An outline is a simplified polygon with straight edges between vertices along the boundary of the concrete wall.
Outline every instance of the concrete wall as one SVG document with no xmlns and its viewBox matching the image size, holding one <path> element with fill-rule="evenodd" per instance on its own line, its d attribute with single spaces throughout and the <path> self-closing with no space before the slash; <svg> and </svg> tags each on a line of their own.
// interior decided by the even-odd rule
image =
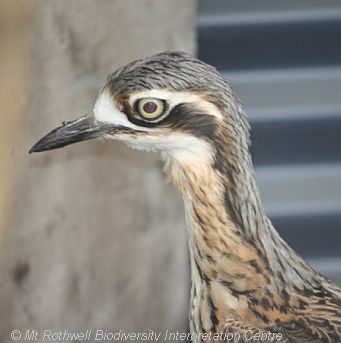
<svg viewBox="0 0 341 343">
<path fill-rule="evenodd" d="M 165 179 L 156 157 L 131 150 L 118 143 L 103 143 L 89 142 L 42 154 L 28 155 L 29 148 L 39 138 L 64 120 L 71 119 L 91 110 L 99 88 L 108 73 L 129 61 L 167 49 L 194 51 L 195 0 L 158 1 L 154 0 L 47 0 L 13 1 L 1 1 L 0 10 L 1 22 L 0 105 L 1 120 L 0 147 L 0 224 L 0 342 L 10 342 L 9 331 L 13 329 L 74 328 L 98 328 L 140 330 L 186 329 L 189 278 L 182 203 L 179 195 Z"/>
</svg>

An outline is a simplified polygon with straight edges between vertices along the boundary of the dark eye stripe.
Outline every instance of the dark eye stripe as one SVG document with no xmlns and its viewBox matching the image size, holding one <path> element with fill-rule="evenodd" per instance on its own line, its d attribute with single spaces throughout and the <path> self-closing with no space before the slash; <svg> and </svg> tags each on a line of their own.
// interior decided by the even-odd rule
<svg viewBox="0 0 341 343">
<path fill-rule="evenodd" d="M 216 118 L 203 112 L 200 108 L 195 108 L 195 104 L 191 103 L 181 103 L 172 108 L 169 112 L 168 115 L 158 122 L 152 122 L 143 120 L 137 115 L 128 115 L 128 119 L 134 124 L 142 127 L 151 128 L 155 128 L 159 127 L 164 128 L 171 128 L 174 130 L 185 132 L 189 132 L 198 137 L 212 139 L 215 134 L 215 131 L 217 127 L 217 123 Z"/>
</svg>

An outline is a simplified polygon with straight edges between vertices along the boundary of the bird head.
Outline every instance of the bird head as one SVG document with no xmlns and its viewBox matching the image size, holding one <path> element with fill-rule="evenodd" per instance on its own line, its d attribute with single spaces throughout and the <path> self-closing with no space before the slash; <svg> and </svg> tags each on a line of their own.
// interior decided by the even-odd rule
<svg viewBox="0 0 341 343">
<path fill-rule="evenodd" d="M 33 146 L 30 152 L 36 152 L 60 148 L 70 144 L 90 139 L 120 140 L 134 148 L 151 151 L 160 151 L 163 155 L 179 162 L 184 161 L 188 163 L 195 161 L 213 161 L 215 153 L 217 137 L 224 135 L 223 127 L 228 128 L 236 120 L 231 117 L 241 117 L 242 111 L 239 102 L 232 92 L 229 86 L 215 68 L 184 52 L 164 52 L 147 58 L 135 61 L 119 69 L 109 76 L 101 90 L 92 111 L 78 119 L 65 123 L 48 134 Z"/>
</svg>

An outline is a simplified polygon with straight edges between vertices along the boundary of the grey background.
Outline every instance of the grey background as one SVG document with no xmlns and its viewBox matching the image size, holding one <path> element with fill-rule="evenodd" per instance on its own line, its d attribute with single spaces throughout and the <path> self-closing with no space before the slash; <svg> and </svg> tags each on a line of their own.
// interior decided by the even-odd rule
<svg viewBox="0 0 341 343">
<path fill-rule="evenodd" d="M 198 43 L 199 57 L 216 66 L 230 82 L 244 104 L 252 125 L 252 154 L 256 169 L 256 175 L 267 212 L 283 237 L 318 270 L 336 281 L 341 281 L 341 88 L 341 2 L 332 0 L 320 1 L 315 0 L 283 1 L 264 0 L 256 1 L 219 0 L 215 1 L 199 0 Z"/>
<path fill-rule="evenodd" d="M 35 141 L 65 120 L 75 118 L 92 109 L 97 94 L 108 73 L 135 59 L 169 49 L 179 49 L 194 53 L 195 45 L 195 2 L 178 0 L 167 2 L 148 0 L 45 0 L 15 1 L 0 1 L 0 42 L 1 46 L 0 81 L 0 190 L 0 342 L 12 342 L 9 333 L 12 329 L 99 329 L 138 331 L 186 330 L 189 292 L 189 275 L 182 200 L 176 190 L 166 181 L 156 156 L 134 151 L 121 144 L 89 142 L 42 154 L 28 155 L 28 151 Z"/>
</svg>

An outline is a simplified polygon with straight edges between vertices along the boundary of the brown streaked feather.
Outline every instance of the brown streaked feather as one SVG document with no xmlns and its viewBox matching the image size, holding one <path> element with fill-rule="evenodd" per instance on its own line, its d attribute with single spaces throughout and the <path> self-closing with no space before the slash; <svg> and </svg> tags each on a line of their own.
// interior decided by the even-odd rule
<svg viewBox="0 0 341 343">
<path fill-rule="evenodd" d="M 253 166 L 249 149 L 250 144 L 249 123 L 240 102 L 222 76 L 212 67 L 182 52 L 167 52 L 128 64 L 109 77 L 106 87 L 112 92 L 113 96 L 134 123 L 143 127 L 163 129 L 172 132 L 178 132 L 197 137 L 207 148 L 194 160 L 177 160 L 168 155 L 164 155 L 166 172 L 183 194 L 185 205 L 192 274 L 190 321 L 191 331 L 196 333 L 221 331 L 243 333 L 248 330 L 260 334 L 268 330 L 283 333 L 283 338 L 279 342 L 291 343 L 306 342 L 324 342 L 341 343 L 341 288 L 314 271 L 279 235 L 266 216 L 255 180 Z M 198 102 L 178 104 L 159 123 L 147 123 L 130 113 L 133 109 L 126 104 L 129 94 L 148 89 L 165 89 L 171 92 L 200 94 Z M 222 116 L 222 121 L 207 111 L 202 101 L 212 103 Z"/>
<path fill-rule="evenodd" d="M 254 180 L 253 171 L 248 150 L 248 140 L 238 138 L 239 143 L 235 141 L 241 128 L 236 127 L 234 135 L 229 126 L 220 125 L 209 138 L 213 141 L 216 148 L 215 162 L 214 166 L 206 166 L 199 171 L 194 169 L 189 165 L 182 165 L 180 169 L 170 171 L 171 176 L 185 196 L 191 198 L 191 204 L 186 206 L 187 217 L 193 237 L 190 246 L 200 277 L 202 299 L 199 303 L 199 322 L 203 331 L 215 331 L 229 319 L 237 320 L 260 331 L 269 328 L 276 328 L 286 335 L 282 342 L 301 342 L 318 339 L 322 342 L 339 342 L 341 336 L 340 329 L 340 306 L 332 297 L 321 294 L 314 299 L 306 295 L 306 289 L 312 290 L 326 283 L 322 277 L 311 269 L 278 235 L 265 215 Z M 318 321 L 318 316 L 325 319 Z M 321 308 L 316 307 L 317 302 Z M 335 293 L 335 297 L 341 297 Z"/>
</svg>

